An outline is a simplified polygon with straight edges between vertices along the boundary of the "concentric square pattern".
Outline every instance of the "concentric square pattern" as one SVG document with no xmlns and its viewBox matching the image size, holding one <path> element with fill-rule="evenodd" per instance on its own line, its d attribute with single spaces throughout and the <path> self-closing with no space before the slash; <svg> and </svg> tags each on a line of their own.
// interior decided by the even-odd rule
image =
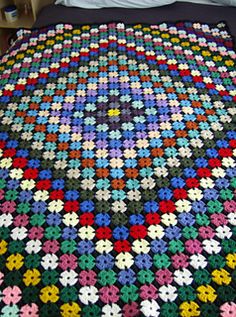
<svg viewBox="0 0 236 317">
<path fill-rule="evenodd" d="M 234 155 L 236 146 L 235 118 L 236 86 L 235 52 L 231 38 L 223 24 L 213 26 L 197 23 L 184 22 L 132 26 L 119 23 L 85 26 L 61 24 L 33 31 L 22 30 L 16 43 L 0 62 L 0 179 L 0 317 L 43 317 L 140 317 L 179 317 L 210 316 L 235 317 L 236 277 L 236 204 L 235 200 L 236 174 Z"/>
</svg>

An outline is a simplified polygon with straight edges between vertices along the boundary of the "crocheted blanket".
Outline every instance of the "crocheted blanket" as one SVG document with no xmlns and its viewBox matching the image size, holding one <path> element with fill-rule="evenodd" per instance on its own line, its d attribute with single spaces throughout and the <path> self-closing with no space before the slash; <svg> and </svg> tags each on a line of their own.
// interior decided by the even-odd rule
<svg viewBox="0 0 236 317">
<path fill-rule="evenodd" d="M 235 52 L 232 39 L 223 23 L 216 25 L 183 22 L 154 25 L 126 25 L 122 23 L 76 26 L 61 24 L 37 30 L 21 30 L 13 47 L 2 57 L 0 65 L 0 178 L 0 313 L 1 317 L 79 317 L 134 317 L 138 316 L 155 317 L 236 316 L 236 241 L 236 204 L 235 200 L 236 174 L 234 155 L 236 146 L 235 118 L 236 86 Z"/>
</svg>

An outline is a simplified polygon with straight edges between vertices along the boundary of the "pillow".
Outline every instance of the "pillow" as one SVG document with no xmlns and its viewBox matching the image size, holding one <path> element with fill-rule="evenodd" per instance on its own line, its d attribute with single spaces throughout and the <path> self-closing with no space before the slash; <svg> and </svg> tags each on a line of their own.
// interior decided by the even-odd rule
<svg viewBox="0 0 236 317">
<path fill-rule="evenodd" d="M 212 1 L 214 0 L 176 0 L 177 2 L 181 1 L 179 2 L 184 2 L 198 4 L 212 5 L 215 6 L 222 6 L 222 4 L 214 2 Z"/>
<path fill-rule="evenodd" d="M 222 5 L 229 6 L 236 6 L 236 0 L 211 0 L 214 2 Z"/>
<path fill-rule="evenodd" d="M 170 4 L 175 2 L 175 0 L 58 0 L 54 3 L 56 4 L 65 5 L 65 6 L 74 7 L 87 8 L 92 9 L 96 9 L 108 7 L 132 8 L 147 8 L 161 6 Z"/>
</svg>

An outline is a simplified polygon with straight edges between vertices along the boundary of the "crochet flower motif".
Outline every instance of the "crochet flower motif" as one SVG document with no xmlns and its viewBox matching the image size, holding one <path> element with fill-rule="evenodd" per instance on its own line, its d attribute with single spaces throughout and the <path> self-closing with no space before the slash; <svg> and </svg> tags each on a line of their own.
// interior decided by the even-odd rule
<svg viewBox="0 0 236 317">
<path fill-rule="evenodd" d="M 236 248 L 235 239 L 236 211 L 235 194 L 236 184 L 235 157 L 236 141 L 235 124 L 236 78 L 235 65 L 236 56 L 232 39 L 223 23 L 211 25 L 201 23 L 179 22 L 154 25 L 126 25 L 121 23 L 75 26 L 68 24 L 57 24 L 37 30 L 19 30 L 16 42 L 0 60 L 0 254 L 0 316 L 39 317 L 89 317 L 93 316 L 112 317 L 189 317 L 206 316 L 235 317 L 235 288 Z"/>
</svg>

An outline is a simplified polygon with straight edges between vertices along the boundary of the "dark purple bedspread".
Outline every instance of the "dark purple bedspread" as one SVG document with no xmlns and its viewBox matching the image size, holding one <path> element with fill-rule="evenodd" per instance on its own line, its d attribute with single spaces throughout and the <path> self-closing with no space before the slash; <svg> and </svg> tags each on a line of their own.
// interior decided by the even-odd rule
<svg viewBox="0 0 236 317">
<path fill-rule="evenodd" d="M 125 23 L 158 23 L 164 21 L 171 21 L 186 20 L 213 23 L 221 21 L 225 21 L 229 26 L 231 34 L 236 38 L 236 7 L 227 7 L 197 4 L 182 2 L 178 2 L 167 6 L 145 9 L 134 9 L 112 8 L 100 9 L 96 10 L 75 8 L 70 8 L 61 6 L 51 5 L 44 8 L 40 13 L 34 26 L 39 27 L 60 22 L 77 24 L 96 23 L 101 23 L 113 21 L 121 21 Z"/>
</svg>

